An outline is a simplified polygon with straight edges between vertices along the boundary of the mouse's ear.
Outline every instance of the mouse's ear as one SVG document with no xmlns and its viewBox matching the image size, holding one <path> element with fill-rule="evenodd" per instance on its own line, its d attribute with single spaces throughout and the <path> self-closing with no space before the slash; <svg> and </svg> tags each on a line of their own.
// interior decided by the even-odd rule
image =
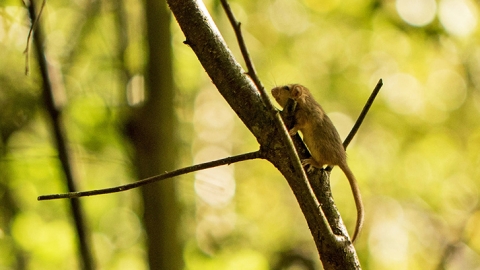
<svg viewBox="0 0 480 270">
<path fill-rule="evenodd" d="M 296 98 L 300 97 L 302 93 L 302 89 L 300 85 L 294 85 L 291 90 L 291 97 L 295 99 Z"/>
</svg>

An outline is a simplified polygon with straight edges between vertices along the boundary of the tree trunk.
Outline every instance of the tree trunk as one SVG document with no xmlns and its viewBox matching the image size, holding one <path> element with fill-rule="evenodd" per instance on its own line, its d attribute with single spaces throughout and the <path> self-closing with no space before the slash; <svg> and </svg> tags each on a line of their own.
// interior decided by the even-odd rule
<svg viewBox="0 0 480 270">
<path fill-rule="evenodd" d="M 176 160 L 175 137 L 176 119 L 174 113 L 174 86 L 172 72 L 170 13 L 167 8 L 165 2 L 156 0 L 145 0 L 148 53 L 146 76 L 146 100 L 142 107 L 135 110 L 131 121 L 128 126 L 128 132 L 135 149 L 134 163 L 137 169 L 139 179 L 162 173 L 174 169 Z M 144 208 L 143 219 L 147 241 L 149 265 L 151 269 L 183 269 L 182 248 L 178 236 L 180 212 L 176 197 L 175 181 L 162 181 L 142 188 Z"/>
</svg>

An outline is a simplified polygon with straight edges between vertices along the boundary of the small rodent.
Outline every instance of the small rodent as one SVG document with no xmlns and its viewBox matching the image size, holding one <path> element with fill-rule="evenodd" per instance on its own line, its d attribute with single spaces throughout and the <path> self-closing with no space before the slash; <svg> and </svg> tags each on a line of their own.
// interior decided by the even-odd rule
<svg viewBox="0 0 480 270">
<path fill-rule="evenodd" d="M 311 158 L 302 160 L 302 165 L 305 166 L 309 165 L 314 167 L 321 168 L 326 165 L 338 166 L 345 174 L 350 184 L 354 198 L 357 210 L 357 220 L 354 234 L 351 242 L 355 241 L 362 227 L 364 219 L 364 209 L 359 188 L 356 180 L 346 161 L 346 153 L 337 130 L 320 105 L 315 100 L 309 90 L 304 86 L 297 84 L 291 84 L 273 88 L 271 92 L 273 96 L 282 108 L 286 105 L 287 101 L 291 98 L 297 102 L 296 109 L 294 115 L 294 127 L 289 131 L 290 135 L 295 135 L 298 131 L 302 132 L 304 141 L 312 156 Z M 313 168 L 309 167 L 309 171 Z"/>
</svg>

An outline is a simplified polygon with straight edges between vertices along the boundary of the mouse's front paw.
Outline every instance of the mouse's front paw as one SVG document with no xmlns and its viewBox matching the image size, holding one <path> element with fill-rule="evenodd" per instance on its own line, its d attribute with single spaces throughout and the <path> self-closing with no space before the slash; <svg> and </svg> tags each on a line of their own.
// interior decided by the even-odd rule
<svg viewBox="0 0 480 270">
<path fill-rule="evenodd" d="M 289 130 L 289 135 L 292 136 L 296 134 L 297 134 L 298 130 L 298 129 L 295 125 L 293 128 Z"/>
<path fill-rule="evenodd" d="M 307 171 L 310 172 L 314 171 L 314 168 L 322 168 L 322 166 L 316 161 L 312 158 L 307 158 L 309 159 L 305 159 L 301 160 L 302 166 L 305 167 L 309 166 L 308 167 Z"/>
<path fill-rule="evenodd" d="M 301 163 L 303 167 L 307 168 L 307 172 L 312 172 L 314 170 L 313 161 L 312 159 L 305 159 L 301 160 Z"/>
</svg>

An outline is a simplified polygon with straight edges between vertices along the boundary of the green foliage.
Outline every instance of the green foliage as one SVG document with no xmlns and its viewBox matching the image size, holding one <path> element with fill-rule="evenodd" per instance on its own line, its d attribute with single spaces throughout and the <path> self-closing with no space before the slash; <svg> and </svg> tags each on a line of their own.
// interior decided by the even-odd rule
<svg viewBox="0 0 480 270">
<path fill-rule="evenodd" d="M 480 264 L 479 208 L 480 146 L 480 57 L 478 17 L 479 7 L 475 1 L 418 1 L 430 4 L 416 18 L 405 3 L 413 1 L 313 1 L 248 1 L 238 0 L 230 3 L 242 26 L 244 35 L 257 69 L 266 87 L 295 82 L 306 84 L 330 115 L 344 138 L 354 122 L 375 83 L 382 77 L 384 86 L 359 132 L 348 150 L 350 166 L 358 179 L 366 207 L 366 225 L 356 245 L 364 269 L 432 269 L 444 260 L 448 269 L 478 268 Z M 122 20 L 126 29 L 120 29 L 116 1 L 53 1 L 48 0 L 41 27 L 47 31 L 46 49 L 63 74 L 66 97 L 62 117 L 66 127 L 82 190 L 112 186 L 133 181 L 131 174 L 134 169 L 122 127 L 130 110 L 126 92 L 128 81 L 136 74 L 142 74 L 145 65 L 143 8 L 139 2 L 124 0 L 129 7 Z M 24 8 L 15 1 L 0 1 L 0 120 L 2 157 L 0 164 L 0 268 L 14 269 L 23 261 L 28 269 L 71 269 L 77 267 L 74 235 L 65 201 L 36 202 L 37 195 L 65 191 L 48 121 L 41 108 L 41 81 L 31 52 L 31 75 L 25 78 L 23 52 L 29 27 Z M 294 250 L 318 264 L 318 257 L 303 217 L 286 181 L 265 161 L 249 161 L 207 173 L 176 178 L 180 199 L 184 207 L 182 231 L 186 269 L 270 269 L 285 250 Z M 178 136 L 181 143 L 178 167 L 258 149 L 256 141 L 216 92 L 190 49 L 181 43 L 185 38 L 173 20 L 173 49 L 177 95 Z M 144 235 L 139 219 L 143 209 L 136 190 L 124 193 L 84 199 L 88 223 L 93 232 L 93 243 L 98 265 L 105 269 L 146 269 Z M 351 191 L 344 176 L 335 168 L 331 177 L 334 197 L 349 231 L 353 231 L 355 212 Z M 223 12 L 215 1 L 205 1 L 227 42 L 239 61 L 243 64 L 233 32 Z M 450 245 L 455 245 L 451 254 L 446 253 Z"/>
</svg>

